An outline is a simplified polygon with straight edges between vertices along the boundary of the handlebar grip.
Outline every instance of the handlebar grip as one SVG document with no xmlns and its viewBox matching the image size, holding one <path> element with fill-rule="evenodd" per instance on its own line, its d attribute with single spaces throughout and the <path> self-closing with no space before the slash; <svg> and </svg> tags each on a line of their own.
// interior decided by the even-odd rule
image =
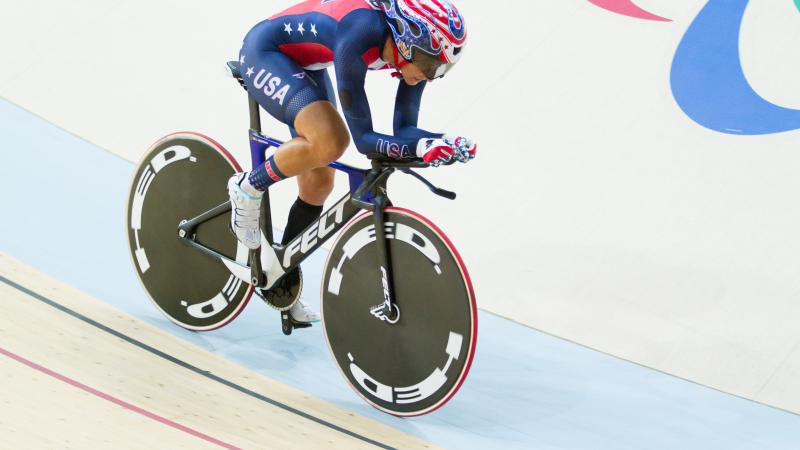
<svg viewBox="0 0 800 450">
<path fill-rule="evenodd" d="M 450 191 L 438 188 L 435 188 L 433 191 L 435 194 L 451 200 L 455 200 L 457 196 L 455 192 Z"/>
</svg>

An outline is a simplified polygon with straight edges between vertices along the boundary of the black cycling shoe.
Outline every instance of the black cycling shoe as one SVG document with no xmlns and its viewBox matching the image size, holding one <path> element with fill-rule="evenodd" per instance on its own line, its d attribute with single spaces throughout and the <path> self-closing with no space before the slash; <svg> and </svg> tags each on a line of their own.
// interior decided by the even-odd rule
<svg viewBox="0 0 800 450">
<path fill-rule="evenodd" d="M 271 307 L 280 311 L 285 311 L 290 309 L 300 298 L 303 286 L 302 273 L 299 267 L 281 277 L 269 290 L 257 290 L 262 299 Z"/>
</svg>

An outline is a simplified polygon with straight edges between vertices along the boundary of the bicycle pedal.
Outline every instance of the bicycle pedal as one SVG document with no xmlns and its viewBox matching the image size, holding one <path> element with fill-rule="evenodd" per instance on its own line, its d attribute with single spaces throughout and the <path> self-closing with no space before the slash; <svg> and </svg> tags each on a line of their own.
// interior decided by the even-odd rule
<svg viewBox="0 0 800 450">
<path fill-rule="evenodd" d="M 312 324 L 307 322 L 303 322 L 297 321 L 293 319 L 288 311 L 282 311 L 281 314 L 282 330 L 285 335 L 291 335 L 292 331 L 296 329 L 308 328 L 312 326 Z"/>
</svg>

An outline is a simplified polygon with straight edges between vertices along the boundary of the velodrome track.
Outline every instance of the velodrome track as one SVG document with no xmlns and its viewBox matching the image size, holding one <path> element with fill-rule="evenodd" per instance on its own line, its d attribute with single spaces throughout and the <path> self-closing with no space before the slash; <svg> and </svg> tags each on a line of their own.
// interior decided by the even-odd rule
<svg viewBox="0 0 800 450">
<path fill-rule="evenodd" d="M 393 180 L 393 200 L 431 217 L 450 234 L 470 269 L 481 309 L 478 348 L 472 374 L 451 403 L 430 416 L 400 421 L 373 411 L 348 389 L 331 362 L 319 327 L 284 338 L 275 313 L 254 301 L 232 325 L 212 333 L 194 334 L 177 329 L 156 313 L 136 281 L 125 247 L 124 204 L 134 162 L 156 137 L 184 128 L 210 134 L 244 162 L 246 111 L 242 89 L 221 74 L 222 62 L 235 58 L 242 34 L 257 20 L 295 1 L 216 3 L 181 0 L 0 2 L 0 185 L 4 212 L 0 221 L 0 307 L 8 325 L 0 325 L 0 448 L 125 447 L 287 447 L 377 445 L 402 448 L 428 444 L 451 448 L 755 448 L 800 448 L 798 416 L 757 402 L 800 413 L 800 282 L 797 137 L 800 126 L 800 32 L 800 0 L 569 0 L 546 2 L 457 0 L 471 30 L 470 47 L 458 69 L 427 89 L 419 121 L 428 128 L 468 134 L 481 144 L 477 162 L 425 174 L 460 195 L 456 203 L 425 195 L 423 187 L 401 179 Z M 367 84 L 377 129 L 390 129 L 394 79 L 377 72 Z M 306 264 L 306 300 L 315 305 L 322 254 Z M 295 194 L 292 183 L 283 183 L 273 192 L 279 220 Z M 286 131 L 265 116 L 265 129 L 281 138 Z M 344 162 L 363 165 L 362 157 L 350 149 Z M 149 389 L 171 380 L 167 391 Z"/>
<path fill-rule="evenodd" d="M 198 448 L 205 447 L 286 448 L 377 446 L 408 448 L 430 445 L 447 448 L 626 449 L 795 449 L 800 441 L 800 417 L 648 369 L 530 329 L 481 311 L 478 351 L 468 380 L 451 402 L 434 414 L 412 419 L 395 419 L 366 406 L 345 384 L 329 356 L 320 327 L 298 331 L 288 339 L 280 333 L 277 313 L 254 301 L 235 322 L 220 330 L 199 334 L 177 328 L 158 315 L 137 282 L 125 245 L 123 211 L 133 165 L 82 140 L 5 101 L 0 102 L 4 163 L 0 168 L 0 188 L 6 213 L 0 227 L 0 313 L 5 321 L 0 327 L 0 363 L 2 367 L 0 432 L 8 448 Z M 305 300 L 316 304 L 322 255 L 305 264 L 307 286 Z"/>
</svg>

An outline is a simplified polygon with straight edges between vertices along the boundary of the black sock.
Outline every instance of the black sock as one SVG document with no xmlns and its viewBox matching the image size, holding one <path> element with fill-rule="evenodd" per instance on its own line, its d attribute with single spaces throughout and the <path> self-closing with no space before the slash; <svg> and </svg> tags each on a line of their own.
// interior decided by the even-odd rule
<svg viewBox="0 0 800 450">
<path fill-rule="evenodd" d="M 299 235 L 305 228 L 318 219 L 323 210 L 323 206 L 317 206 L 306 203 L 298 197 L 296 201 L 292 206 L 289 213 L 286 227 L 283 235 L 281 244 L 284 245 Z"/>
</svg>

